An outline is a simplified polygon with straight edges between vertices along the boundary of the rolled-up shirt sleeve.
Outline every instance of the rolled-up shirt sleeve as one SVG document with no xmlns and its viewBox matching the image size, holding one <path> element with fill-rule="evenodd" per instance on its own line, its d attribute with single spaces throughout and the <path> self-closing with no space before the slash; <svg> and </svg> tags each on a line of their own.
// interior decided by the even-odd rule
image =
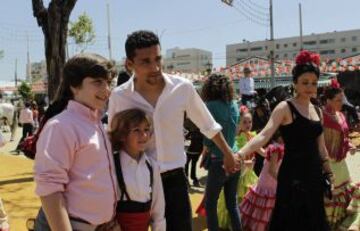
<svg viewBox="0 0 360 231">
<path fill-rule="evenodd" d="M 152 231 L 166 231 L 165 207 L 165 202 L 162 184 L 160 173 L 160 170 L 158 165 L 157 162 L 156 162 L 152 160 L 152 165 L 154 173 L 153 194 L 152 202 L 151 215 L 151 220 L 152 218 L 151 225 Z"/>
<path fill-rule="evenodd" d="M 204 134 L 208 139 L 212 139 L 216 134 L 222 130 L 222 129 L 221 125 L 216 122 L 213 117 L 210 113 L 203 101 L 198 94 L 194 88 L 190 83 L 188 86 L 188 95 L 187 93 L 188 101 L 186 107 L 186 112 L 188 117 L 197 125 L 203 135 Z"/>
<path fill-rule="evenodd" d="M 35 192 L 39 196 L 46 196 L 58 192 L 63 192 L 69 181 L 69 177 L 68 173 L 73 161 L 75 149 L 75 137 L 72 133 L 66 126 L 62 125 L 56 121 L 49 121 L 48 123 L 42 131 L 37 142 L 37 151 L 35 159 L 34 170 L 36 186 Z"/>
</svg>

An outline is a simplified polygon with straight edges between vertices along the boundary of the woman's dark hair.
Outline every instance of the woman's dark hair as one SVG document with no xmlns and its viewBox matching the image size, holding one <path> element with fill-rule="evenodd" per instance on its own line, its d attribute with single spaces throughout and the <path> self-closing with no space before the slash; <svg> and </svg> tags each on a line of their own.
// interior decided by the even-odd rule
<svg viewBox="0 0 360 231">
<path fill-rule="evenodd" d="M 298 77 L 307 72 L 311 72 L 314 73 L 319 79 L 320 73 L 319 67 L 320 63 L 320 56 L 316 53 L 310 52 L 306 50 L 303 50 L 297 55 L 296 60 L 296 64 L 292 71 L 293 77 L 293 82 L 297 84 Z"/>
<path fill-rule="evenodd" d="M 66 62 L 63 70 L 63 74 L 60 86 L 57 92 L 56 96 L 54 100 L 49 106 L 44 115 L 43 119 L 46 123 L 47 120 L 63 111 L 67 105 L 69 100 L 73 99 L 73 94 L 71 90 L 71 87 L 75 88 L 80 87 L 83 81 L 87 77 L 108 79 L 110 80 L 116 76 L 115 66 L 113 62 L 97 54 L 89 53 L 82 53 L 72 57 Z"/>
<path fill-rule="evenodd" d="M 151 120 L 146 114 L 143 110 L 135 108 L 132 109 L 130 109 L 119 112 L 116 114 L 114 116 L 109 127 L 110 129 L 108 133 L 109 135 L 110 140 L 112 144 L 113 150 L 118 150 L 123 148 L 124 144 L 121 140 L 125 138 L 129 135 L 131 129 L 137 126 L 143 122 L 147 122 L 150 127 L 151 125 Z"/>
<path fill-rule="evenodd" d="M 344 91 L 340 88 L 328 87 L 330 88 L 325 89 L 324 96 L 324 100 L 327 101 L 325 100 L 330 100 L 334 99 L 335 96 L 343 92 Z"/>
<path fill-rule="evenodd" d="M 234 98 L 234 88 L 232 83 L 229 78 L 225 75 L 220 73 L 214 73 L 210 75 L 209 75 L 207 79 L 205 81 L 201 91 L 201 96 L 204 102 L 215 100 L 221 100 L 225 102 L 229 102 L 233 100 Z"/>
<path fill-rule="evenodd" d="M 154 33 L 150 31 L 143 30 L 139 30 L 132 33 L 133 34 L 128 35 L 127 39 L 125 43 L 125 49 L 127 58 L 131 60 L 135 57 L 135 50 L 138 49 L 147 48 L 156 45 L 160 45 L 160 42 L 158 36 Z"/>
</svg>

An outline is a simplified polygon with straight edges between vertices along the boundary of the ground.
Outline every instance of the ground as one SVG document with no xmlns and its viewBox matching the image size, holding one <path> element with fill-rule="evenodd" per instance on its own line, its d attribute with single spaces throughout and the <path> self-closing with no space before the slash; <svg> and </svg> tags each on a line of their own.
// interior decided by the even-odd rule
<svg viewBox="0 0 360 231">
<path fill-rule="evenodd" d="M 29 218 L 35 217 L 40 206 L 40 202 L 38 198 L 34 193 L 33 170 L 33 161 L 21 155 L 14 155 L 9 152 L 15 148 L 15 147 L 19 138 L 19 128 L 15 141 L 7 143 L 4 147 L 0 149 L 0 197 L 3 199 L 4 205 L 8 214 L 12 231 L 26 231 L 26 220 Z M 360 179 L 360 152 L 347 158 L 347 162 L 354 181 L 359 183 Z M 192 187 L 190 191 L 191 202 L 194 212 L 202 199 L 204 188 L 196 188 Z M 194 231 L 199 231 L 206 230 L 206 226 L 204 218 L 199 218 L 193 213 Z M 201 178 L 201 182 L 204 183 L 206 172 L 200 168 L 199 173 Z M 4 134 L 8 140 L 10 133 L 4 133 Z"/>
</svg>

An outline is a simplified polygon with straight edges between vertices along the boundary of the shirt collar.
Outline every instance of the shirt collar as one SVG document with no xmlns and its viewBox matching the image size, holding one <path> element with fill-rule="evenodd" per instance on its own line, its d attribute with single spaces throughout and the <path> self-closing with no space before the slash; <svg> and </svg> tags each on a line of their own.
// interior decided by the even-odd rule
<svg viewBox="0 0 360 231">
<path fill-rule="evenodd" d="M 128 165 L 133 164 L 131 165 L 137 164 L 135 165 L 140 165 L 145 164 L 145 161 L 147 161 L 147 157 L 146 157 L 145 153 L 142 154 L 139 161 L 137 161 L 129 155 L 126 151 L 122 150 L 120 152 L 120 156 L 121 160 L 125 166 Z"/>
<path fill-rule="evenodd" d="M 124 84 L 124 88 L 131 92 L 135 92 L 134 79 L 135 81 L 135 74 L 133 74 L 130 79 L 130 80 L 125 83 Z M 164 89 L 165 89 L 175 84 L 173 82 L 172 80 L 168 74 L 162 72 L 162 75 L 165 82 L 165 86 Z"/>
<path fill-rule="evenodd" d="M 101 117 L 101 112 L 98 110 L 94 110 L 74 100 L 70 100 L 68 103 L 67 108 L 70 112 L 73 112 L 92 121 L 99 121 Z"/>
</svg>

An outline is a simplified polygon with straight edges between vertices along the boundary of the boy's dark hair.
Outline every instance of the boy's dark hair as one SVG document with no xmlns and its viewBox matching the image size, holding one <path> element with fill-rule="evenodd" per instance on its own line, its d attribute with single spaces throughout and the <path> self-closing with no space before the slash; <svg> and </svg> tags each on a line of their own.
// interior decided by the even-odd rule
<svg viewBox="0 0 360 231">
<path fill-rule="evenodd" d="M 233 100 L 234 98 L 234 89 L 233 85 L 230 80 L 226 75 L 219 73 L 214 73 L 209 76 L 208 77 L 203 86 L 201 92 L 201 96 L 204 102 L 215 100 L 221 100 L 225 102 L 229 102 Z"/>
<path fill-rule="evenodd" d="M 71 86 L 75 88 L 81 86 L 82 82 L 86 77 L 97 78 L 103 78 L 111 80 L 115 77 L 116 73 L 114 62 L 110 61 L 107 59 L 97 54 L 91 53 L 83 53 L 75 55 L 66 62 L 63 70 L 63 74 L 60 86 L 57 92 L 55 99 L 46 111 L 44 116 L 44 120 L 47 120 L 52 117 L 64 110 L 67 105 L 69 100 L 73 99 L 73 94 L 71 90 Z"/>
<path fill-rule="evenodd" d="M 24 104 L 25 108 L 29 108 L 31 106 L 30 102 L 25 102 Z"/>
<path fill-rule="evenodd" d="M 135 50 L 138 49 L 147 48 L 156 45 L 160 45 L 160 42 L 158 36 L 154 33 L 150 31 L 144 30 L 138 30 L 140 31 L 136 31 L 129 35 L 128 36 L 125 43 L 125 49 L 127 58 L 131 60 L 135 57 Z"/>
</svg>

